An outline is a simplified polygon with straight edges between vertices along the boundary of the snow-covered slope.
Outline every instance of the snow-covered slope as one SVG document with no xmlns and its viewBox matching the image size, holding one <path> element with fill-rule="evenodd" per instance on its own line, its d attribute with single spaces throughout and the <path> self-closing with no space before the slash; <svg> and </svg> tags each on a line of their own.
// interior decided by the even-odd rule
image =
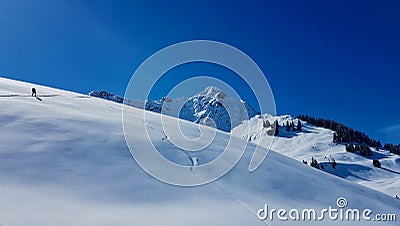
<svg viewBox="0 0 400 226">
<path fill-rule="evenodd" d="M 286 131 L 286 127 L 282 127 L 283 124 L 287 125 L 288 122 L 292 122 L 297 126 L 298 120 L 288 115 L 278 116 L 263 115 L 254 117 L 244 124 L 234 129 L 239 130 L 248 123 L 250 127 L 249 133 L 243 132 L 243 138 L 256 143 L 262 141 L 267 134 L 262 122 L 267 120 L 272 123 L 277 120 L 281 126 L 279 130 L 279 134 L 275 139 L 272 148 L 280 153 L 301 161 L 305 160 L 310 163 L 312 158 L 315 158 L 325 171 L 338 176 L 372 188 L 385 193 L 391 196 L 400 195 L 400 156 L 391 153 L 385 150 L 377 150 L 373 149 L 373 156 L 369 157 L 364 157 L 356 153 L 346 152 L 345 145 L 337 144 L 333 142 L 333 131 L 315 126 L 302 121 L 302 131 Z M 374 167 L 372 163 L 372 159 L 378 159 L 382 165 L 381 169 Z M 332 168 L 332 158 L 336 161 L 337 165 L 335 169 Z"/>
<path fill-rule="evenodd" d="M 255 216 L 255 212 L 266 204 L 271 208 L 301 209 L 310 208 L 322 209 L 331 206 L 337 209 L 336 200 L 340 197 L 345 197 L 348 202 L 348 208 L 371 209 L 376 213 L 399 213 L 400 202 L 392 197 L 368 188 L 314 169 L 302 163 L 273 151 L 269 153 L 265 162 L 253 173 L 248 172 L 248 165 L 255 145 L 249 144 L 244 155 L 237 165 L 225 176 L 213 183 L 198 187 L 188 188 L 173 186 L 160 182 L 145 173 L 132 158 L 124 140 L 121 122 L 121 104 L 79 94 L 36 85 L 40 101 L 30 96 L 31 84 L 0 78 L 0 101 L 1 105 L 0 118 L 0 221 L 1 225 L 265 225 L 294 225 L 292 221 L 269 220 L 262 222 Z M 154 138 L 158 147 L 168 159 L 190 165 L 194 159 L 200 164 L 204 164 L 212 156 L 218 155 L 223 144 L 227 142 L 230 134 L 216 131 L 218 137 L 206 150 L 196 153 L 189 159 L 187 155 L 166 141 L 163 132 L 157 129 L 161 127 L 154 118 L 160 117 L 155 113 L 150 113 L 150 117 L 146 119 L 146 123 L 151 123 L 154 129 Z M 397 222 L 333 221 L 328 219 L 324 221 L 295 222 L 301 225 L 397 225 Z M 143 110 L 130 107 L 129 111 L 133 126 L 143 126 Z M 196 131 L 200 126 L 183 120 L 179 123 L 186 131 Z M 145 138 L 146 134 L 136 134 L 137 149 Z M 164 117 L 168 121 L 181 120 L 173 117 Z M 213 129 L 205 126 L 206 131 Z"/>
<path fill-rule="evenodd" d="M 258 114 L 260 114 L 246 102 L 230 97 L 216 87 L 211 86 L 189 98 L 180 98 L 174 99 L 166 97 L 159 100 L 148 100 L 144 101 L 125 99 L 114 94 L 109 93 L 105 91 L 94 91 L 88 94 L 91 96 L 113 101 L 120 103 L 124 102 L 128 105 L 152 111 L 157 113 L 161 113 L 179 118 L 188 120 L 192 122 L 203 124 L 214 127 L 224 131 L 229 132 L 243 121 L 248 119 Z M 247 114 L 237 107 L 242 105 L 246 109 Z"/>
</svg>

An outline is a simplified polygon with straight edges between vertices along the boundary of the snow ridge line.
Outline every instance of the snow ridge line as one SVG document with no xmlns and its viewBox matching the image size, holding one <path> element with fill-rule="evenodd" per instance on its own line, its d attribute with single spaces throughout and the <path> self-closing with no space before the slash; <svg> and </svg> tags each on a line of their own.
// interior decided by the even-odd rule
<svg viewBox="0 0 400 226">
<path fill-rule="evenodd" d="M 67 96 L 56 94 L 43 94 L 41 95 L 37 95 L 37 97 L 56 97 L 73 98 L 90 98 L 90 96 L 85 95 L 71 96 Z M 21 97 L 27 97 L 29 98 L 34 96 L 27 94 L 0 94 L 0 98 L 4 98 Z"/>
</svg>

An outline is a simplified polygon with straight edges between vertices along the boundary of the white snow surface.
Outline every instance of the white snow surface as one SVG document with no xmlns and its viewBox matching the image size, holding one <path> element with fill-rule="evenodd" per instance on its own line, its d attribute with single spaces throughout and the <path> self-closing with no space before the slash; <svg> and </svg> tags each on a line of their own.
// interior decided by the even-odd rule
<svg viewBox="0 0 400 226">
<path fill-rule="evenodd" d="M 215 182 L 199 187 L 186 188 L 169 185 L 156 180 L 141 169 L 131 156 L 124 139 L 121 119 L 122 105 L 120 104 L 84 95 L 7 79 L 0 77 L 0 126 L 0 225 L 266 225 L 399 225 L 395 222 L 319 221 L 298 222 L 273 220 L 261 221 L 255 216 L 255 212 L 266 204 L 271 208 L 299 209 L 336 207 L 336 201 L 340 196 L 347 199 L 349 208 L 371 209 L 376 213 L 399 213 L 400 201 L 383 193 L 312 168 L 302 163 L 271 150 L 267 158 L 257 170 L 250 174 L 248 167 L 255 145 L 250 144 L 238 164 L 227 174 Z M 191 165 L 195 165 L 190 161 L 196 159 L 196 164 L 204 164 L 210 161 L 210 156 L 216 156 L 229 138 L 229 133 L 217 131 L 217 139 L 205 150 L 190 156 L 176 148 L 166 141 L 162 131 L 155 131 L 156 144 L 169 159 Z M 131 107 L 130 115 L 136 126 L 143 126 L 143 110 Z M 187 121 L 181 122 L 186 131 L 197 131 L 199 126 Z M 36 87 L 40 101 L 30 96 L 31 87 Z M 137 149 L 147 134 L 137 134 Z M 274 148 L 284 147 L 283 141 L 278 141 Z M 171 116 L 164 120 L 180 120 Z M 337 162 L 341 160 L 337 155 Z"/>
</svg>

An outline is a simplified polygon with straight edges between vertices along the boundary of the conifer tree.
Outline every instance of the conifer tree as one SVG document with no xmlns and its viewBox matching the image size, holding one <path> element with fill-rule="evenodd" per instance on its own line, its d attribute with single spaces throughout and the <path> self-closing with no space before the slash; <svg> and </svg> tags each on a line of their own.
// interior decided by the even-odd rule
<svg viewBox="0 0 400 226">
<path fill-rule="evenodd" d="M 274 134 L 276 137 L 279 133 L 279 124 L 277 120 L 275 120 L 274 125 L 275 132 Z"/>
<path fill-rule="evenodd" d="M 290 122 L 287 122 L 286 129 L 287 132 L 290 132 L 290 128 L 291 128 Z"/>
<path fill-rule="evenodd" d="M 302 126 L 300 120 L 298 120 L 297 126 L 297 130 L 300 131 L 302 130 Z"/>
</svg>

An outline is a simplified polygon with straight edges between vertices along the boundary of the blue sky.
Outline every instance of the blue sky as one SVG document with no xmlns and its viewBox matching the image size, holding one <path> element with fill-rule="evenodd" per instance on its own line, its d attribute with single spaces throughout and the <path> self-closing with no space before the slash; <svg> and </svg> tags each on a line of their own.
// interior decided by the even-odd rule
<svg viewBox="0 0 400 226">
<path fill-rule="evenodd" d="M 304 114 L 333 119 L 365 132 L 372 137 L 387 142 L 400 143 L 400 109 L 399 105 L 400 63 L 400 3 L 396 1 L 253 1 L 249 3 L 242 1 L 138 1 L 40 1 L 4 0 L 0 2 L 0 76 L 17 79 L 84 93 L 97 89 L 103 89 L 122 95 L 135 69 L 150 55 L 167 46 L 178 42 L 197 39 L 208 39 L 227 43 L 244 51 L 259 65 L 268 79 L 275 97 L 278 114 Z M 196 74 L 205 74 L 223 78 L 229 71 L 209 65 L 187 65 L 175 70 L 182 78 Z M 250 103 L 254 101 L 247 89 L 239 90 L 241 96 Z M 165 88 L 171 86 L 176 80 L 164 81 Z M 161 90 L 154 93 L 154 99 L 163 94 Z M 188 93 L 199 88 L 190 86 Z"/>
</svg>

